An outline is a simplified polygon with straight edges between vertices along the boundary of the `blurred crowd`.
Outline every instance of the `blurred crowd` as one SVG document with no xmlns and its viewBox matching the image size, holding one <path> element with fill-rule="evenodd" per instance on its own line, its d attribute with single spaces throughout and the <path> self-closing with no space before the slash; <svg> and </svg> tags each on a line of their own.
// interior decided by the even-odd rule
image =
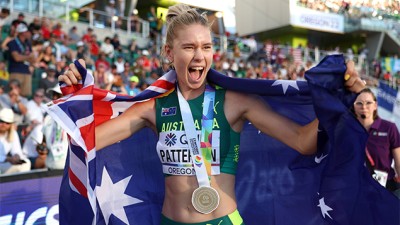
<svg viewBox="0 0 400 225">
<path fill-rule="evenodd" d="M 67 140 L 65 132 L 44 112 L 41 106 L 46 103 L 61 96 L 61 92 L 58 86 L 58 76 L 64 73 L 70 63 L 77 59 L 84 59 L 90 72 L 94 75 L 96 87 L 133 96 L 137 95 L 170 69 L 170 64 L 166 59 L 162 59 L 154 45 L 150 45 L 144 48 L 139 48 L 134 38 L 128 45 L 121 44 L 118 34 L 112 34 L 100 41 L 92 28 L 88 27 L 83 33 L 79 33 L 75 26 L 66 31 L 63 24 L 44 17 L 26 21 L 24 14 L 20 13 L 16 19 L 11 21 L 7 9 L 2 9 L 0 15 L 1 41 L 0 64 L 0 174 L 24 171 L 32 169 L 48 168 L 53 169 L 63 169 L 67 150 Z M 301 46 L 295 47 L 272 41 L 258 42 L 253 35 L 248 37 L 235 37 L 227 52 L 215 47 L 212 67 L 228 76 L 241 78 L 258 79 L 279 79 L 304 80 L 304 73 L 316 63 L 325 54 L 341 53 L 339 49 L 328 51 L 319 50 L 317 47 L 309 48 Z M 150 9 L 149 15 L 152 32 L 152 39 L 162 34 L 162 24 L 156 23 L 154 9 Z M 382 70 L 373 75 L 378 79 L 396 79 L 400 81 L 400 74 L 388 75 Z M 354 55 L 351 50 L 344 53 L 348 59 L 353 59 Z M 301 1 L 307 3 L 312 1 Z"/>
<path fill-rule="evenodd" d="M 391 1 L 383 0 L 298 0 L 297 4 L 311 9 L 325 12 L 330 13 L 337 13 L 346 15 L 350 17 L 357 18 L 366 18 L 377 17 L 381 16 L 386 19 L 400 19 L 400 2 L 395 0 Z"/>
</svg>

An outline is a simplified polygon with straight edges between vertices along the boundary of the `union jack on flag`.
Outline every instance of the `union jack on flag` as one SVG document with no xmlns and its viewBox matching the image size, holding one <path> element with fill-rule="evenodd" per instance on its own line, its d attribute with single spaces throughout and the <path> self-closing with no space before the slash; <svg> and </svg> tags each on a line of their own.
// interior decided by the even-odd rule
<svg viewBox="0 0 400 225">
<path fill-rule="evenodd" d="M 303 156 L 276 140 L 260 132 L 250 124 L 246 125 L 241 134 L 240 158 L 236 176 L 236 189 L 238 200 L 238 209 L 246 224 L 258 224 L 261 220 L 266 224 L 308 224 L 312 225 L 331 224 L 399 224 L 399 200 L 374 180 L 370 176 L 364 165 L 366 132 L 351 113 L 349 107 L 355 96 L 347 92 L 343 86 L 343 75 L 346 69 L 343 56 L 333 55 L 324 59 L 314 68 L 306 72 L 307 81 L 255 80 L 229 78 L 211 69 L 207 76 L 209 82 L 230 90 L 260 95 L 275 111 L 301 124 L 305 124 L 319 118 L 318 151 L 314 156 Z M 151 129 L 145 128 L 129 138 L 96 152 L 95 141 L 95 126 L 115 117 L 137 102 L 164 96 L 170 94 L 175 87 L 176 75 L 173 70 L 167 73 L 139 95 L 132 97 L 93 88 L 93 76 L 77 63 L 76 64 L 83 78 L 80 84 L 70 87 L 60 84 L 65 97 L 48 104 L 47 110 L 64 128 L 70 136 L 70 149 L 60 191 L 60 224 L 132 224 L 159 225 L 164 194 L 164 180 L 161 164 L 155 151 L 157 137 Z"/>
</svg>

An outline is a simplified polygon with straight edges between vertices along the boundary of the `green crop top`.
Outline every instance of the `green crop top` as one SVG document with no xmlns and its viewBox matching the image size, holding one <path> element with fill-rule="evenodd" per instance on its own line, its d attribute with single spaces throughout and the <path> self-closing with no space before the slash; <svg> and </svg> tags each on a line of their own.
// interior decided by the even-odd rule
<svg viewBox="0 0 400 225">
<path fill-rule="evenodd" d="M 192 163 L 190 149 L 188 148 L 176 90 L 175 90 L 168 95 L 156 100 L 156 127 L 159 134 L 159 138 L 157 144 L 157 152 L 162 164 L 164 175 L 195 175 L 194 169 Z M 225 89 L 217 89 L 215 97 L 213 130 L 212 141 L 212 165 L 211 172 L 213 176 L 221 173 L 236 174 L 239 153 L 240 133 L 233 131 L 230 126 L 224 114 L 224 109 Z M 202 108 L 204 93 L 202 95 L 194 99 L 188 101 L 191 110 L 198 135 L 201 135 L 201 126 Z"/>
</svg>

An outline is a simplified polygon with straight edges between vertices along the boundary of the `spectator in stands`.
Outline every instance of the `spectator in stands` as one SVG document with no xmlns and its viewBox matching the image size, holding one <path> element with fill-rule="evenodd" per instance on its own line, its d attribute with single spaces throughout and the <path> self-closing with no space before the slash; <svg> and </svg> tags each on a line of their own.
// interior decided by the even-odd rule
<svg viewBox="0 0 400 225">
<path fill-rule="evenodd" d="M 19 137 L 15 129 L 14 122 L 14 114 L 12 110 L 7 108 L 0 109 L 0 174 L 12 174 L 12 173 L 29 171 L 31 166 L 30 162 L 22 152 Z"/>
<path fill-rule="evenodd" d="M 33 43 L 42 42 L 43 42 L 43 37 L 41 27 L 41 20 L 37 17 L 35 17 L 31 23 L 29 25 L 28 29 L 32 34 L 32 39 Z"/>
<path fill-rule="evenodd" d="M 77 33 L 78 31 L 77 32 L 77 28 L 78 27 L 74 26 L 69 30 L 68 35 L 68 39 L 70 44 L 75 44 L 79 41 L 81 40 L 81 36 Z"/>
<path fill-rule="evenodd" d="M 61 48 L 60 44 L 58 43 L 55 35 L 53 34 L 51 34 L 49 40 L 44 43 L 42 47 L 51 46 L 52 52 L 55 57 L 56 60 L 60 59 L 62 55 Z"/>
<path fill-rule="evenodd" d="M 115 65 L 112 65 L 111 70 L 112 76 L 113 74 L 113 79 L 107 85 L 105 89 L 108 90 L 119 93 L 124 94 L 128 94 L 125 88 L 122 77 L 121 77 L 120 73 L 117 72 L 117 69 Z"/>
<path fill-rule="evenodd" d="M 65 32 L 64 32 L 62 28 L 62 25 L 59 21 L 55 26 L 52 31 L 52 33 L 54 36 L 57 42 L 62 42 L 65 38 L 66 40 L 67 36 Z"/>
<path fill-rule="evenodd" d="M 118 55 L 116 61 L 114 62 L 114 66 L 115 65 L 117 69 L 117 73 L 121 73 L 124 72 L 125 68 L 124 66 L 125 64 L 125 60 L 122 55 Z"/>
<path fill-rule="evenodd" d="M 151 38 L 155 38 L 157 34 L 157 19 L 156 10 L 154 6 L 151 6 L 148 13 L 147 11 L 147 13 L 146 18 L 147 16 L 147 21 L 149 21 L 150 25 Z"/>
<path fill-rule="evenodd" d="M 91 37 L 91 39 L 89 43 L 88 42 L 89 47 L 89 51 L 92 59 L 95 60 L 96 60 L 99 54 L 100 50 L 99 43 L 98 45 L 97 39 L 97 35 L 93 34 Z"/>
<path fill-rule="evenodd" d="M 66 59 L 63 56 L 61 59 L 57 60 L 56 65 L 56 78 L 58 78 L 58 76 L 64 73 L 67 69 Z"/>
<path fill-rule="evenodd" d="M 1 108 L 7 108 L 11 109 L 14 113 L 13 118 L 14 121 L 16 126 L 21 125 L 27 112 L 27 110 L 26 106 L 28 102 L 27 98 L 21 96 L 21 88 L 20 83 L 18 80 L 14 79 L 10 79 L 8 86 L 8 92 L 0 95 L 0 104 Z"/>
<path fill-rule="evenodd" d="M 53 53 L 52 46 L 48 45 L 47 46 L 43 48 L 43 49 L 40 53 L 37 59 L 38 63 L 39 63 L 39 67 L 44 70 L 46 70 L 49 66 L 50 65 L 55 65 L 56 63 L 56 58 L 54 54 Z"/>
<path fill-rule="evenodd" d="M 153 84 L 160 76 L 158 74 L 156 70 L 154 70 L 150 72 L 150 76 L 146 77 L 144 81 L 149 85 Z"/>
<path fill-rule="evenodd" d="M 109 0 L 108 4 L 105 7 L 104 11 L 105 11 L 107 15 L 103 17 L 105 18 L 103 20 L 104 24 L 104 25 L 109 26 L 111 25 L 112 17 L 117 15 L 117 11 L 115 7 L 115 1 L 113 0 Z"/>
<path fill-rule="evenodd" d="M 6 8 L 2 8 L 0 12 L 0 35 L 3 31 L 2 28 L 8 21 L 10 13 L 10 10 Z M 0 38 L 1 40 L 1 36 Z"/>
<path fill-rule="evenodd" d="M 42 149 L 40 145 L 42 143 L 43 137 L 42 131 L 44 115 L 45 111 L 42 108 L 44 104 L 43 102 L 45 97 L 43 89 L 37 89 L 34 94 L 33 99 L 28 102 L 27 107 L 28 111 L 26 115 L 26 119 L 28 126 L 25 130 L 27 134 L 25 139 L 23 142 L 22 152 L 28 157 L 31 162 L 31 169 L 37 169 L 45 167 L 45 162 L 47 154 L 47 149 L 45 148 Z"/>
<path fill-rule="evenodd" d="M 161 76 L 165 73 L 169 72 L 171 70 L 171 66 L 169 61 L 167 60 L 169 59 L 163 59 L 162 61 L 162 65 L 160 69 L 159 70 L 158 74 Z"/>
<path fill-rule="evenodd" d="M 215 64 L 220 62 L 222 60 L 222 56 L 221 51 L 218 47 L 217 50 L 216 48 L 213 54 L 213 61 Z"/>
<path fill-rule="evenodd" d="M 101 65 L 103 65 L 105 69 L 106 70 L 110 70 L 111 66 L 110 68 L 110 63 L 106 56 L 107 55 L 103 52 L 101 52 L 100 51 L 99 56 L 95 62 L 95 66 L 96 68 L 100 66 Z"/>
<path fill-rule="evenodd" d="M 238 63 L 240 61 L 241 57 L 241 52 L 239 47 L 238 44 L 235 44 L 233 48 L 233 56 L 234 58 L 236 63 Z"/>
<path fill-rule="evenodd" d="M 131 43 L 129 45 L 129 54 L 130 62 L 132 63 L 136 61 L 139 56 L 140 56 L 138 52 L 139 52 L 139 50 L 137 44 L 136 39 L 132 39 Z"/>
<path fill-rule="evenodd" d="M 50 39 L 51 33 L 52 31 L 51 22 L 48 18 L 44 17 L 42 17 L 41 30 L 43 39 L 45 40 L 43 41 L 46 41 Z"/>
<path fill-rule="evenodd" d="M 157 26 L 156 30 L 158 34 L 161 34 L 162 29 L 165 23 L 163 19 L 163 13 L 159 13 L 161 14 L 157 17 Z"/>
<path fill-rule="evenodd" d="M 124 65 L 124 69 L 122 73 L 121 72 L 121 76 L 123 80 L 124 85 L 130 84 L 129 83 L 129 79 L 134 75 L 129 62 L 125 62 Z"/>
<path fill-rule="evenodd" d="M 119 52 L 122 51 L 122 46 L 120 42 L 118 34 L 114 34 L 113 39 L 112 37 L 111 42 L 112 46 L 113 44 L 114 50 Z"/>
<path fill-rule="evenodd" d="M 137 60 L 138 65 L 143 71 L 145 76 L 146 76 L 150 75 L 151 69 L 151 62 L 149 58 L 150 53 L 149 52 L 148 50 L 142 50 L 141 54 L 143 55 Z"/>
<path fill-rule="evenodd" d="M 248 36 L 250 37 L 244 39 L 242 42 L 250 48 L 250 52 L 252 53 L 257 52 L 257 41 L 256 41 L 254 36 L 252 35 Z"/>
<path fill-rule="evenodd" d="M 136 14 L 131 14 L 130 18 L 131 20 L 131 31 L 134 32 L 140 32 L 141 30 L 141 24 L 139 16 Z"/>
<path fill-rule="evenodd" d="M 238 64 L 238 71 L 236 72 L 236 76 L 239 78 L 244 78 L 246 75 L 247 68 L 246 67 L 243 59 L 241 59 Z"/>
<path fill-rule="evenodd" d="M 304 81 L 306 81 L 305 76 L 305 68 L 301 66 L 299 69 L 298 73 L 297 80 Z"/>
<path fill-rule="evenodd" d="M 85 61 L 87 61 L 89 65 L 95 65 L 95 64 L 92 59 L 90 53 L 90 43 L 86 43 L 82 41 L 78 41 L 80 42 L 76 43 L 76 55 L 75 59 L 85 59 Z"/>
<path fill-rule="evenodd" d="M 127 85 L 126 86 L 126 90 L 128 94 L 128 95 L 133 96 L 139 95 L 138 94 L 142 91 L 137 87 L 139 83 L 139 78 L 136 76 L 131 76 L 129 80 L 129 84 Z"/>
<path fill-rule="evenodd" d="M 88 54 L 87 47 L 83 41 L 79 41 L 79 43 L 78 41 L 76 45 L 77 49 L 76 52 L 76 56 L 75 58 L 77 59 L 86 58 Z"/>
<path fill-rule="evenodd" d="M 111 45 L 111 38 L 107 36 L 106 38 L 105 36 L 104 42 L 101 43 L 100 52 L 104 53 L 106 57 L 113 58 L 114 56 L 114 47 L 112 43 Z"/>
<path fill-rule="evenodd" d="M 46 159 L 45 164 L 47 168 L 59 170 L 64 168 L 68 150 L 68 140 L 67 133 L 54 121 L 50 115 L 46 115 L 44 119 L 43 125 L 42 132 L 44 136 L 43 141 L 46 145 L 49 150 Z M 45 91 L 52 95 L 52 100 L 58 99 L 63 96 L 60 88 L 58 84 L 52 88 Z"/>
<path fill-rule="evenodd" d="M 95 67 L 95 71 L 93 72 L 94 80 L 94 86 L 98 88 L 105 89 L 107 85 L 113 78 L 113 76 L 109 71 L 104 64 L 99 64 L 99 65 Z"/>
<path fill-rule="evenodd" d="M 400 188 L 400 184 L 395 181 L 395 174 L 400 175 L 400 135 L 398 129 L 395 124 L 380 118 L 377 113 L 378 107 L 376 96 L 374 94 L 370 89 L 367 88 L 361 91 L 354 103 L 354 111 L 357 118 L 369 134 L 369 137 L 366 146 L 366 152 L 367 158 L 366 162 L 367 166 L 370 170 L 371 175 L 390 191 L 394 191 Z M 394 160 L 394 170 L 391 166 Z"/>
<path fill-rule="evenodd" d="M 31 35 L 27 27 L 23 22 L 16 27 L 17 37 L 8 43 L 8 50 L 10 54 L 9 63 L 8 69 L 10 74 L 10 79 L 16 79 L 20 81 L 21 85 L 21 94 L 24 96 L 31 96 L 32 92 L 32 74 L 29 67 L 33 65 L 36 61 L 36 58 L 32 50 L 31 42 Z"/>
<path fill-rule="evenodd" d="M 74 51 L 70 48 L 68 39 L 66 38 L 62 40 L 59 45 L 60 47 L 61 57 L 65 57 L 68 61 L 73 61 L 75 55 Z M 56 61 L 60 60 L 62 58 L 56 58 Z"/>
<path fill-rule="evenodd" d="M 25 21 L 25 15 L 23 13 L 19 13 L 16 19 L 11 22 L 11 25 L 10 29 L 12 30 L 16 30 L 18 25 L 21 23 L 22 23 L 27 26 L 27 23 Z"/>
<path fill-rule="evenodd" d="M 390 81 L 392 79 L 391 72 L 389 71 L 385 71 L 384 75 L 383 76 L 383 80 L 388 81 Z"/>
<path fill-rule="evenodd" d="M 372 63 L 373 68 L 374 72 L 373 70 L 373 76 L 378 79 L 380 79 L 382 71 L 382 69 L 380 61 L 376 59 L 374 59 Z"/>
<path fill-rule="evenodd" d="M 0 61 L 0 86 L 4 87 L 8 85 L 9 78 L 9 74 L 6 68 L 6 65 L 4 61 Z"/>
<path fill-rule="evenodd" d="M 10 41 L 14 40 L 17 34 L 18 33 L 14 30 L 16 29 L 11 29 L 11 26 L 7 36 L 3 39 L 3 37 L 1 37 L 1 56 L 0 56 L 2 61 L 8 61 L 10 57 L 10 54 L 8 50 L 8 46 L 7 46 Z"/>
<path fill-rule="evenodd" d="M 39 88 L 45 90 L 46 90 L 55 86 L 58 82 L 56 75 L 56 66 L 52 64 L 46 69 L 46 76 L 39 81 Z M 53 99 L 51 93 L 46 93 L 45 100 L 47 102 Z"/>
<path fill-rule="evenodd" d="M 90 43 L 91 41 L 91 40 L 93 33 L 93 29 L 89 27 L 88 26 L 87 31 L 82 37 L 82 41 L 85 43 Z"/>
</svg>

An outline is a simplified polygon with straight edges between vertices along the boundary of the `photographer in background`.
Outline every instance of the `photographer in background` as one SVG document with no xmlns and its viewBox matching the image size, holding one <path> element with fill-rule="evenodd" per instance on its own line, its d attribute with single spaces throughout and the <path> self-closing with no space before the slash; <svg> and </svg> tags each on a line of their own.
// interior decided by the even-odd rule
<svg viewBox="0 0 400 225">
<path fill-rule="evenodd" d="M 46 160 L 46 167 L 52 170 L 63 169 L 65 165 L 68 149 L 68 139 L 67 134 L 57 122 L 50 116 L 46 115 L 44 119 L 42 131 L 44 135 L 44 142 L 48 150 L 48 154 Z M 54 100 L 58 99 L 62 97 L 62 93 L 60 88 L 58 84 L 52 88 L 48 89 L 46 92 L 52 95 L 52 99 Z"/>
<path fill-rule="evenodd" d="M 12 173 L 29 171 L 31 166 L 30 162 L 23 154 L 21 149 L 20 140 L 14 126 L 14 114 L 12 110 L 8 108 L 4 108 L 0 110 L 0 174 L 10 174 Z"/>
</svg>

